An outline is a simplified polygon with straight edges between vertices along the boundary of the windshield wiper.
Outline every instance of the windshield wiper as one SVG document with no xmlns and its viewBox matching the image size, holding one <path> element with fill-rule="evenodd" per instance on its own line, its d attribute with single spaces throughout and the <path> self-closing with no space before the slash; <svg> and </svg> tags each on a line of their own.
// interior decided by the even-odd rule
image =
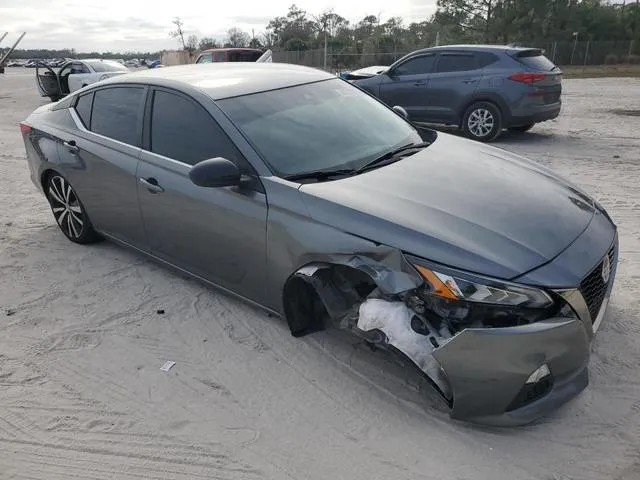
<svg viewBox="0 0 640 480">
<path fill-rule="evenodd" d="M 402 153 L 409 150 L 415 149 L 419 149 L 424 148 L 431 144 L 428 142 L 421 142 L 423 143 L 408 144 L 395 149 L 388 152 L 372 160 L 356 170 L 356 173 L 360 173 L 377 166 L 382 166 L 381 163 L 386 162 L 391 163 L 392 159 L 394 161 L 400 159 L 394 157 L 397 157 Z"/>
<path fill-rule="evenodd" d="M 314 179 L 319 181 L 327 179 L 332 177 L 337 176 L 351 175 L 357 173 L 357 170 L 351 169 L 337 169 L 335 170 L 322 170 L 306 172 L 291 175 L 284 177 L 287 180 L 295 181 L 299 180 Z"/>
</svg>

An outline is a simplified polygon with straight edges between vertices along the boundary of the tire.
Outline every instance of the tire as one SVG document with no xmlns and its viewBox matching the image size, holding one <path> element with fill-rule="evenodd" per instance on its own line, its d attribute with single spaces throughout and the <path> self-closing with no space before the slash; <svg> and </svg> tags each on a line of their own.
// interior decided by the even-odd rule
<svg viewBox="0 0 640 480">
<path fill-rule="evenodd" d="M 59 101 L 62 97 L 58 96 L 51 96 L 49 97 L 51 101 L 51 102 L 55 102 Z"/>
<path fill-rule="evenodd" d="M 508 130 L 512 132 L 518 132 L 523 133 L 529 131 L 534 125 L 534 123 L 531 123 L 531 124 L 519 126 L 509 127 Z"/>
<path fill-rule="evenodd" d="M 487 142 L 495 140 L 502 133 L 502 114 L 495 104 L 488 102 L 478 102 L 473 104 L 467 109 L 463 118 L 462 130 L 467 137 L 471 139 L 483 142 Z"/>
<path fill-rule="evenodd" d="M 45 183 L 46 187 L 46 196 L 51 207 L 54 218 L 60 229 L 66 237 L 74 243 L 83 244 L 93 243 L 102 239 L 94 229 L 84 207 L 71 185 L 63 176 L 57 173 L 54 173 L 47 178 Z"/>
</svg>

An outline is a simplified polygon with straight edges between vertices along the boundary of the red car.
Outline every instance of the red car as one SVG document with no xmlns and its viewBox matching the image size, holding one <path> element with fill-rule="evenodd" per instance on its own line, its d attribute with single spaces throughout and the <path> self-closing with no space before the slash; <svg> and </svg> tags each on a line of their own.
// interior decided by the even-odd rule
<svg viewBox="0 0 640 480">
<path fill-rule="evenodd" d="M 198 56 L 195 63 L 231 62 L 254 62 L 263 55 L 263 51 L 259 49 L 249 48 L 215 48 L 202 51 Z"/>
</svg>

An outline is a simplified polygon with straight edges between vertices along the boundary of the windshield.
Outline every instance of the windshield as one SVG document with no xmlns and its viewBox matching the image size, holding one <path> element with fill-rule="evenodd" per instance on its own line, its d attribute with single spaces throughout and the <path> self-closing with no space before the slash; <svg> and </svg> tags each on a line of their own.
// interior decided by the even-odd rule
<svg viewBox="0 0 640 480">
<path fill-rule="evenodd" d="M 98 60 L 94 61 L 85 61 L 94 71 L 99 73 L 106 72 L 129 71 L 125 66 L 115 61 L 105 60 Z"/>
<path fill-rule="evenodd" d="M 374 158 L 402 145 L 421 142 L 421 137 L 411 125 L 379 102 L 348 83 L 338 79 L 331 80 L 227 99 L 218 102 L 221 107 L 245 134 L 276 175 L 283 177 L 307 172 L 348 168 L 355 169 L 362 167 Z"/>
</svg>

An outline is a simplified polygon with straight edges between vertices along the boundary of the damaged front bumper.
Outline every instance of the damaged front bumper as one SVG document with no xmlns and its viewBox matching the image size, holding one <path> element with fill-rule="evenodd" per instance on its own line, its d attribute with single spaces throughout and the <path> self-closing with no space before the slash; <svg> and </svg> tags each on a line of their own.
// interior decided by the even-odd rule
<svg viewBox="0 0 640 480">
<path fill-rule="evenodd" d="M 445 322 L 434 322 L 427 303 L 414 302 L 417 297 L 425 298 L 420 278 L 402 255 L 376 260 L 357 255 L 332 259 L 332 264 L 312 264 L 296 273 L 297 278 L 313 286 L 334 325 L 351 330 L 368 341 L 397 352 L 410 360 L 429 378 L 449 404 L 451 417 L 471 422 L 499 426 L 511 426 L 527 424 L 549 413 L 581 392 L 589 384 L 587 367 L 594 331 L 605 313 L 616 272 L 617 256 L 617 239 L 611 264 L 611 279 L 608 283 L 601 309 L 595 319 L 589 315 L 579 290 L 549 290 L 558 303 L 557 314 L 527 323 L 499 326 L 478 322 L 456 330 Z M 335 265 L 360 273 L 372 280 L 370 289 L 360 290 L 351 288 L 358 276 L 336 269 Z M 393 266 L 388 265 L 389 258 L 396 258 Z"/>
<path fill-rule="evenodd" d="M 453 395 L 451 417 L 485 424 L 502 425 L 518 425 L 528 423 L 555 409 L 584 389 L 588 385 L 587 367 L 590 345 L 588 335 L 583 323 L 579 319 L 554 318 L 523 326 L 490 329 L 466 329 L 432 353 L 444 371 Z M 547 365 L 550 374 L 538 383 L 526 384 L 527 380 L 541 365 Z"/>
</svg>

